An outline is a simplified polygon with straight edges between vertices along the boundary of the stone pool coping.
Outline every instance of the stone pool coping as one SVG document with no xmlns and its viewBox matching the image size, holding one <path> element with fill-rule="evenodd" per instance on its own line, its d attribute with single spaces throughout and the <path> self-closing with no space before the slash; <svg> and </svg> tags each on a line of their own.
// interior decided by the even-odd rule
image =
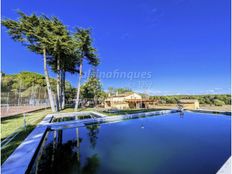
<svg viewBox="0 0 232 174">
<path fill-rule="evenodd" d="M 159 115 L 179 112 L 176 110 L 164 110 L 160 111 L 155 111 L 138 113 L 132 114 L 128 114 L 111 116 L 107 116 L 103 114 L 102 115 L 101 117 L 90 119 L 77 120 L 60 122 L 53 123 L 49 123 L 48 125 L 50 130 L 56 130 L 66 128 L 71 128 L 85 126 L 85 124 L 89 124 L 100 123 L 115 122 L 130 119 L 142 117 L 146 117 L 155 115 Z M 96 111 L 95 114 L 98 114 Z"/>
<path fill-rule="evenodd" d="M 230 157 L 219 170 L 216 174 L 231 174 L 232 169 L 231 171 L 232 168 L 231 163 L 231 157 Z"/>
<path fill-rule="evenodd" d="M 230 115 L 231 117 L 231 112 L 227 111 L 212 110 L 202 109 L 186 109 L 186 111 L 198 112 L 203 113 L 208 113 L 217 114 Z"/>
<path fill-rule="evenodd" d="M 90 119 L 86 119 L 73 121 L 69 121 L 68 124 L 72 126 L 83 126 L 85 122 L 86 123 L 96 123 L 120 121 L 126 119 L 138 118 L 139 117 L 145 116 L 159 115 L 178 112 L 178 110 L 163 110 L 159 111 L 156 111 L 140 113 L 122 115 L 114 116 L 107 116 L 103 114 L 97 112 L 89 111 L 80 112 L 66 113 L 62 113 L 50 114 L 45 117 L 27 137 L 16 149 L 8 158 L 3 164 L 1 167 L 1 172 L 5 174 L 22 174 L 27 173 L 38 150 L 41 143 L 42 143 L 43 139 L 46 134 L 47 130 L 52 128 L 55 129 L 64 128 L 65 125 L 67 126 L 65 128 L 69 128 L 66 121 L 66 123 L 61 122 L 59 123 L 51 123 L 52 119 L 55 117 L 66 117 L 91 114 L 96 116 L 99 118 Z"/>
</svg>

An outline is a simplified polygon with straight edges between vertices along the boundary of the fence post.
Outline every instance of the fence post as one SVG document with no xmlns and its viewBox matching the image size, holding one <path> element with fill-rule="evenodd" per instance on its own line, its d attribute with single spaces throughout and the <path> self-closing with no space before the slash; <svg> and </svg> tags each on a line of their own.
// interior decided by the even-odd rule
<svg viewBox="0 0 232 174">
<path fill-rule="evenodd" d="M 26 113 L 23 114 L 24 120 L 24 128 L 26 131 Z"/>
<path fill-rule="evenodd" d="M 7 114 L 9 110 L 9 93 L 8 91 L 7 98 Z"/>
</svg>

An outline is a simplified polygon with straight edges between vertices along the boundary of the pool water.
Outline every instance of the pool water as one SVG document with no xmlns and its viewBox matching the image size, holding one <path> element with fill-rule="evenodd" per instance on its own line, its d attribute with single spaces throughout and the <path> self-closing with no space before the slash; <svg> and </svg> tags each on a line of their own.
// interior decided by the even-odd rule
<svg viewBox="0 0 232 174">
<path fill-rule="evenodd" d="M 212 174 L 216 173 L 230 156 L 230 128 L 231 118 L 230 116 L 185 112 L 183 116 L 178 113 L 130 120 L 113 123 L 97 125 L 89 125 L 86 127 L 58 130 L 60 131 L 49 131 L 44 146 L 39 153 L 30 173 L 41 173 L 71 174 L 75 173 L 88 174 Z"/>
<path fill-rule="evenodd" d="M 78 116 L 65 117 L 53 118 L 52 122 L 60 122 L 69 121 L 73 121 L 79 119 L 79 120 L 86 119 L 90 119 L 94 117 L 90 115 L 82 115 L 84 116 L 80 115 Z"/>
</svg>

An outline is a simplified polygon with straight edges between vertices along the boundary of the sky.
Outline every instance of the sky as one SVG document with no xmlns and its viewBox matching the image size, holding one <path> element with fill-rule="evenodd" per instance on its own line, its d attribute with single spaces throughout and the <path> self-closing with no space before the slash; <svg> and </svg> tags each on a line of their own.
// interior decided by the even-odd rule
<svg viewBox="0 0 232 174">
<path fill-rule="evenodd" d="M 57 1 L 53 0 L 46 1 L 32 0 L 28 1 L 14 0 L 2 0 L 2 18 L 8 18 L 16 20 L 18 18 L 17 9 L 29 14 L 33 13 L 40 14 L 44 14 L 48 16 L 57 16 L 69 29 L 73 31 L 75 27 L 91 28 L 94 46 L 97 48 L 100 61 L 98 68 L 99 76 L 105 90 L 109 87 L 123 87 L 130 88 L 138 92 L 142 92 L 154 95 L 189 94 L 199 94 L 230 93 L 230 0 L 137 0 L 99 0 L 95 1 L 91 0 L 61 0 Z M 43 74 L 43 61 L 42 56 L 31 52 L 20 43 L 14 42 L 8 35 L 5 28 L 2 26 L 2 42 L 1 67 L 2 71 L 8 74 L 12 74 L 24 71 L 31 71 Z M 78 75 L 73 75 L 67 74 L 67 79 L 73 86 L 77 86 L 77 81 Z M 90 68 L 86 61 L 84 68 L 86 77 Z M 54 73 L 50 71 L 50 76 L 55 77 Z M 81 82 L 85 83 L 86 78 Z"/>
</svg>

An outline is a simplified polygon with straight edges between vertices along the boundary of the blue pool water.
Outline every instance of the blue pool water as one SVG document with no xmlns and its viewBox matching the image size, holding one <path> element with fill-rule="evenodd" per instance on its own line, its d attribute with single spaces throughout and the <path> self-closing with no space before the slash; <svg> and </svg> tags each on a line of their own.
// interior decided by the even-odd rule
<svg viewBox="0 0 232 174">
<path fill-rule="evenodd" d="M 31 173 L 57 173 L 109 174 L 215 174 L 219 169 L 230 156 L 230 127 L 231 117 L 229 116 L 185 112 L 183 116 L 178 113 L 130 120 L 114 123 L 95 125 L 90 125 L 86 127 L 68 129 L 64 129 L 56 132 L 56 137 L 54 141 L 54 131 L 49 131 L 44 145 L 36 159 L 32 169 Z"/>
</svg>

